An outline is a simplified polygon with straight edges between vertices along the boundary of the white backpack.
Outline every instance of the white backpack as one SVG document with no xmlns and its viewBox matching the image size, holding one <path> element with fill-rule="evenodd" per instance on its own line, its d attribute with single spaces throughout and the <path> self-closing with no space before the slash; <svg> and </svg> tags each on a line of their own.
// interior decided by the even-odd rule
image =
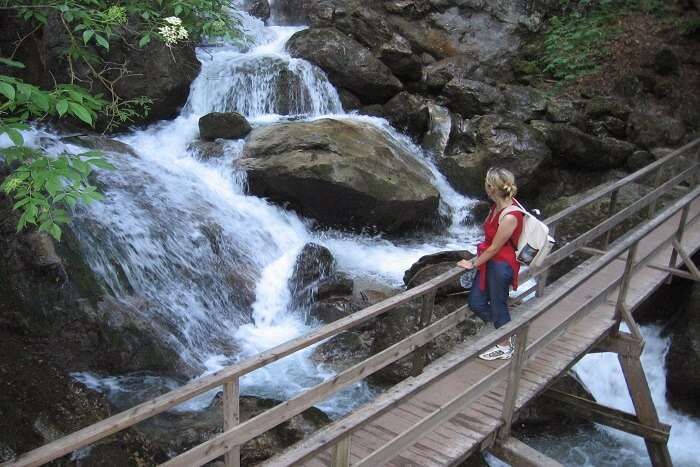
<svg viewBox="0 0 700 467">
<path fill-rule="evenodd" d="M 521 212 L 524 214 L 523 219 L 523 226 L 516 250 L 516 259 L 522 264 L 534 268 L 538 267 L 542 262 L 553 246 L 555 241 L 549 234 L 549 229 L 547 225 L 542 222 L 526 210 L 518 201 L 514 200 L 514 204 L 504 209 L 499 218 L 499 224 L 504 216 L 511 212 Z"/>
</svg>

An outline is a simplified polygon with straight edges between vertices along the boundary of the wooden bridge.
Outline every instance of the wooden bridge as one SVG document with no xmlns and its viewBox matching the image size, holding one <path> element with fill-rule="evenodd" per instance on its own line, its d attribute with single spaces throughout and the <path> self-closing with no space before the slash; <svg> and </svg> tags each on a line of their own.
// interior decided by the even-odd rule
<svg viewBox="0 0 700 467">
<path fill-rule="evenodd" d="M 522 408 L 542 393 L 567 412 L 643 437 L 653 466 L 673 465 L 666 445 L 671 427 L 659 421 L 639 358 L 645 343 L 631 312 L 673 275 L 700 281 L 700 272 L 689 257 L 700 247 L 700 190 L 699 183 L 700 139 L 637 171 L 546 220 L 553 230 L 583 209 L 607 199 L 608 219 L 555 250 L 536 271 L 525 271 L 520 280 L 535 278 L 535 284 L 516 298 L 511 322 L 486 336 L 455 346 L 448 354 L 426 365 L 424 347 L 441 334 L 463 322 L 470 312 L 466 305 L 431 323 L 432 310 L 437 288 L 464 272 L 457 267 L 423 284 L 237 364 L 195 380 L 175 390 L 22 455 L 2 466 L 27 466 L 44 464 L 156 415 L 205 392 L 223 386 L 224 432 L 163 464 L 169 466 L 199 466 L 224 455 L 226 467 L 240 465 L 240 445 L 405 356 L 413 354 L 413 375 L 359 408 L 263 463 L 264 467 L 294 465 L 323 466 L 454 466 L 475 452 L 487 450 L 516 466 L 560 465 L 511 436 L 511 425 Z M 239 379 L 248 373 L 418 299 L 423 300 L 419 329 L 407 338 L 249 420 L 239 424 Z M 617 352 L 636 414 L 630 414 L 547 388 L 584 356 L 592 352 Z M 477 359 L 478 354 L 513 334 L 518 343 L 512 359 L 488 362 Z M 630 183 L 651 183 L 653 189 L 630 205 L 618 210 L 618 192 Z M 552 283 L 546 283 L 550 269 L 575 253 L 590 255 L 588 259 Z M 612 231 L 623 233 L 613 239 Z"/>
</svg>

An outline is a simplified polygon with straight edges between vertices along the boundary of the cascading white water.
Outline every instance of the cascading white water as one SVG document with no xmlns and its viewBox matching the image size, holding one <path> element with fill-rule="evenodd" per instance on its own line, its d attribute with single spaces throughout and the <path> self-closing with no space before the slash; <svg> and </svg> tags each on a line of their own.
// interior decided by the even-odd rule
<svg viewBox="0 0 700 467">
<path fill-rule="evenodd" d="M 291 306 L 288 283 L 298 251 L 310 240 L 328 247 L 336 258 L 339 269 L 356 276 L 370 276 L 394 286 L 401 285 L 403 273 L 418 257 L 444 249 L 465 248 L 476 232 L 461 223 L 472 201 L 455 192 L 423 151 L 381 119 L 344 114 L 337 93 L 320 69 L 305 61 L 290 57 L 283 48 L 297 28 L 269 26 L 244 15 L 248 41 L 243 47 L 226 44 L 197 51 L 203 65 L 181 116 L 170 122 L 163 122 L 119 138 L 136 149 L 139 157 L 112 157 L 119 170 L 99 175 L 108 199 L 80 211 L 75 224 L 87 260 L 116 296 L 125 299 L 131 296 L 143 297 L 149 305 L 143 309 L 163 337 L 175 347 L 196 373 L 213 371 L 310 331 L 300 312 Z M 430 170 L 442 199 L 441 211 L 453 220 L 447 234 L 391 242 L 380 237 L 353 235 L 340 232 L 314 232 L 296 215 L 245 193 L 245 175 L 236 170 L 232 161 L 240 155 L 243 141 L 227 142 L 225 158 L 198 161 L 191 146 L 198 138 L 198 118 L 211 111 L 239 111 L 257 126 L 288 119 L 340 118 L 358 120 L 378 127 L 397 143 L 403 146 Z M 243 392 L 286 399 L 332 375 L 308 360 L 310 348 L 242 378 Z M 331 413 L 341 413 L 370 396 L 366 387 L 359 383 L 319 407 Z M 94 375 L 79 374 L 79 380 L 119 396 L 119 379 L 102 380 Z M 253 305 L 245 305 L 246 290 L 231 290 L 231 284 L 249 284 L 254 297 Z M 207 405 L 212 393 L 181 408 L 194 409 Z M 132 376 L 127 385 L 133 389 Z"/>
</svg>

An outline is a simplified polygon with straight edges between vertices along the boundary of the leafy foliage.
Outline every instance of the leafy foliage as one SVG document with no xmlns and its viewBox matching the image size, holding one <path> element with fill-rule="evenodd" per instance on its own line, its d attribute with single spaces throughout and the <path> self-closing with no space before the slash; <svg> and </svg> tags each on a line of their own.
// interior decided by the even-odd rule
<svg viewBox="0 0 700 467">
<path fill-rule="evenodd" d="M 672 11 L 665 0 L 562 0 L 562 7 L 566 15 L 551 17 L 544 41 L 544 51 L 541 61 L 541 68 L 543 72 L 558 80 L 571 81 L 596 70 L 602 57 L 607 53 L 606 44 L 623 32 L 617 22 L 622 16 L 634 13 L 662 15 L 667 15 Z"/>
<path fill-rule="evenodd" d="M 70 220 L 64 208 L 74 206 L 79 201 L 86 203 L 103 198 L 89 182 L 88 177 L 94 167 L 113 170 L 112 165 L 106 161 L 98 151 L 89 151 L 78 155 L 62 154 L 54 158 L 26 145 L 21 131 L 29 128 L 26 122 L 31 118 L 40 119 L 50 115 L 60 117 L 71 117 L 92 125 L 96 115 L 104 105 L 104 101 L 94 97 L 78 86 L 60 85 L 51 91 L 44 91 L 16 78 L 0 75 L 0 135 L 7 135 L 13 145 L 0 149 L 0 155 L 6 165 L 14 170 L 0 185 L 0 190 L 15 201 L 13 209 L 23 211 L 16 228 L 19 232 L 31 223 L 60 241 L 62 231 L 60 226 Z"/>
</svg>

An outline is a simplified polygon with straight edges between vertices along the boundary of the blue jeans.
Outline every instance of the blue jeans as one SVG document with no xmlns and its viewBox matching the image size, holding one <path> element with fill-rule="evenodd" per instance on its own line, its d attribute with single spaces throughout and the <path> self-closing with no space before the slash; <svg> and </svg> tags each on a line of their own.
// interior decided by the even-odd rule
<svg viewBox="0 0 700 467">
<path fill-rule="evenodd" d="M 499 328 L 511 320 L 510 314 L 508 308 L 509 288 L 513 279 L 513 271 L 511 267 L 507 262 L 501 261 L 488 261 L 486 265 L 486 287 L 484 291 L 479 288 L 480 272 L 477 272 L 470 293 L 468 301 L 470 309 L 480 318 L 487 322 L 493 322 L 495 328 Z"/>
</svg>

